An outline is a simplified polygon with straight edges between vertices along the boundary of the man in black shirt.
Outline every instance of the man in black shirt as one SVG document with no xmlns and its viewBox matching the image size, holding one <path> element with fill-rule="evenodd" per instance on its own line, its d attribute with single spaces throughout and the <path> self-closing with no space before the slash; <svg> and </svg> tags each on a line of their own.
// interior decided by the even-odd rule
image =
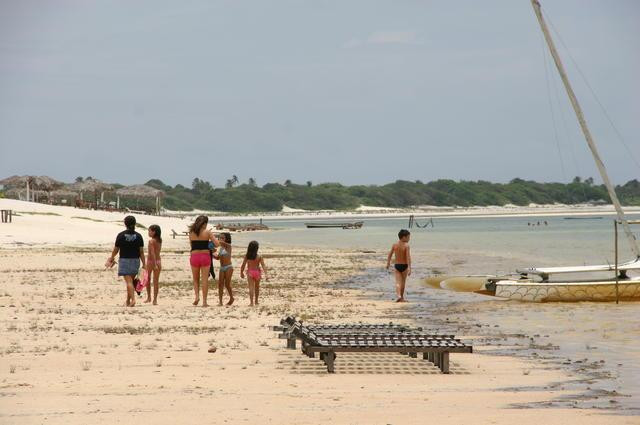
<svg viewBox="0 0 640 425">
<path fill-rule="evenodd" d="M 144 242 L 141 234 L 135 231 L 136 219 L 132 216 L 128 216 L 123 220 L 127 229 L 117 235 L 115 243 L 111 256 L 106 263 L 113 264 L 115 256 L 120 252 L 118 263 L 118 275 L 123 277 L 127 288 L 127 295 L 126 306 L 131 307 L 135 306 L 135 290 L 133 282 L 140 268 L 140 264 L 142 261 L 142 268 L 146 266 L 144 251 Z"/>
</svg>

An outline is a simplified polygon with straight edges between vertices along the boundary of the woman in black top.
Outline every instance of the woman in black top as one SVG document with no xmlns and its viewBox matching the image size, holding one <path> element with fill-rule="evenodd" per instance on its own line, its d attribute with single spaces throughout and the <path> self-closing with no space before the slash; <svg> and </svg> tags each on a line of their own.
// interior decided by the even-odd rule
<svg viewBox="0 0 640 425">
<path fill-rule="evenodd" d="M 197 217 L 195 221 L 189 228 L 189 237 L 191 248 L 190 263 L 192 271 L 193 284 L 195 296 L 193 304 L 195 307 L 200 301 L 200 286 L 202 289 L 203 307 L 208 307 L 207 297 L 208 295 L 208 277 L 210 272 L 211 260 L 211 256 L 209 244 L 210 240 L 216 247 L 220 244 L 211 231 L 207 229 L 208 221 L 208 217 L 202 215 Z"/>
<path fill-rule="evenodd" d="M 120 252 L 118 263 L 118 275 L 123 277 L 126 284 L 127 293 L 126 306 L 131 307 L 135 306 L 135 290 L 133 282 L 135 277 L 139 271 L 141 261 L 143 268 L 146 267 L 144 251 L 144 242 L 141 234 L 135 231 L 136 219 L 132 216 L 128 216 L 123 220 L 127 230 L 121 232 L 117 235 L 114 247 L 111 256 L 107 261 L 107 265 L 113 265 L 115 256 Z"/>
</svg>

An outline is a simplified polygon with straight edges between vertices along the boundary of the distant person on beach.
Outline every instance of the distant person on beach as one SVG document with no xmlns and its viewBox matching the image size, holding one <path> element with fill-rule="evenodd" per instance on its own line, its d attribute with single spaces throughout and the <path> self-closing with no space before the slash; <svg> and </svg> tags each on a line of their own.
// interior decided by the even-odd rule
<svg viewBox="0 0 640 425">
<path fill-rule="evenodd" d="M 387 258 L 386 269 L 389 269 L 392 257 L 395 256 L 394 266 L 394 270 L 396 285 L 397 298 L 396 302 L 406 302 L 404 295 L 407 276 L 411 275 L 411 260 L 409 243 L 410 237 L 410 232 L 405 229 L 401 229 L 398 234 L 399 241 L 397 243 L 393 244 Z"/>
<path fill-rule="evenodd" d="M 202 215 L 197 217 L 193 224 L 189 228 L 189 237 L 191 248 L 190 260 L 195 298 L 193 305 L 196 306 L 200 303 L 200 287 L 202 287 L 202 293 L 203 307 L 208 307 L 207 299 L 208 293 L 208 277 L 210 272 L 211 258 L 209 242 L 213 242 L 214 246 L 219 246 L 219 241 L 216 239 L 211 231 L 207 229 L 208 217 Z"/>
<path fill-rule="evenodd" d="M 266 278 L 267 278 L 267 271 L 265 266 L 263 257 L 258 255 L 259 245 L 257 241 L 251 241 L 248 246 L 247 251 L 242 264 L 240 274 L 243 279 L 245 276 L 245 266 L 247 269 L 247 275 L 246 273 L 248 283 L 250 300 L 250 306 L 259 305 L 258 299 L 259 293 L 259 286 L 263 270 Z"/>
<path fill-rule="evenodd" d="M 161 259 L 160 255 L 162 243 L 161 232 L 161 228 L 156 224 L 149 226 L 148 231 L 149 241 L 148 245 L 147 264 L 146 268 L 150 281 L 147 287 L 147 298 L 144 303 L 148 303 L 152 301 L 151 296 L 151 286 L 153 283 L 153 305 L 157 305 L 157 300 L 159 288 L 159 278 L 161 270 Z"/>
<path fill-rule="evenodd" d="M 141 262 L 144 269 L 146 266 L 145 262 L 144 245 L 142 235 L 135 231 L 136 221 L 135 217 L 131 216 L 126 216 L 124 222 L 126 229 L 117 235 L 111 255 L 107 261 L 107 266 L 113 266 L 115 257 L 119 252 L 118 269 L 118 276 L 122 276 L 126 284 L 127 296 L 125 306 L 130 307 L 135 306 L 135 294 L 134 279 L 138 274 Z"/>
<path fill-rule="evenodd" d="M 218 242 L 220 246 L 217 256 L 220 262 L 219 276 L 218 285 L 219 305 L 223 306 L 223 294 L 224 288 L 226 288 L 230 298 L 226 305 L 230 306 L 234 303 L 234 299 L 231 286 L 231 282 L 233 273 L 233 267 L 231 259 L 231 252 L 232 248 L 231 243 L 231 233 L 225 232 L 220 234 L 221 238 Z"/>
</svg>

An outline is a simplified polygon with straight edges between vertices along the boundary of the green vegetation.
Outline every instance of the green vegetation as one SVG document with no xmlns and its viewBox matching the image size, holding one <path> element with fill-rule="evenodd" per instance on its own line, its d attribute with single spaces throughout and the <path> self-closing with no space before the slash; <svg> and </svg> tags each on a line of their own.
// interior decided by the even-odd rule
<svg viewBox="0 0 640 425">
<path fill-rule="evenodd" d="M 104 220 L 96 219 L 88 217 L 77 216 L 73 216 L 70 218 L 75 219 L 79 219 L 91 221 L 98 222 L 104 222 Z"/>
<path fill-rule="evenodd" d="M 19 214 L 30 215 L 35 215 L 54 216 L 60 216 L 60 214 L 53 212 L 45 212 L 27 211 L 17 211 L 15 212 Z"/>
<path fill-rule="evenodd" d="M 399 180 L 382 186 L 366 185 L 346 186 L 336 183 L 314 184 L 310 181 L 303 184 L 296 184 L 288 180 L 283 184 L 269 183 L 259 187 L 252 177 L 247 184 L 238 184 L 238 178 L 234 176 L 225 183 L 225 188 L 215 188 L 211 183 L 198 178 L 194 179 L 191 189 L 179 184 L 172 187 L 156 179 L 148 181 L 148 185 L 165 191 L 164 206 L 171 210 L 189 210 L 196 209 L 232 212 L 280 211 L 284 205 L 293 208 L 312 210 L 322 209 L 343 210 L 356 208 L 361 205 L 400 208 L 422 205 L 449 206 L 480 206 L 513 204 L 517 205 L 562 203 L 571 204 L 590 202 L 610 202 L 605 185 L 595 185 L 592 178 L 583 180 L 577 176 L 571 183 L 540 183 L 517 178 L 507 183 L 493 183 L 485 181 L 466 181 L 438 180 L 426 183 L 419 181 L 412 182 Z M 632 180 L 616 188 L 619 198 L 624 205 L 640 205 L 640 181 Z"/>
</svg>

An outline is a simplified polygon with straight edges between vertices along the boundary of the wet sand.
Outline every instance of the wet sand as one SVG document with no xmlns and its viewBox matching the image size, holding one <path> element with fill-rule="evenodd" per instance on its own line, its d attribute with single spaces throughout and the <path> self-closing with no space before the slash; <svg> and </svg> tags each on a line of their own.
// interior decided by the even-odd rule
<svg viewBox="0 0 640 425">
<path fill-rule="evenodd" d="M 548 407 L 594 408 L 626 415 L 640 415 L 640 311 L 638 302 L 610 303 L 525 303 L 469 293 L 438 290 L 420 282 L 420 277 L 436 272 L 478 273 L 512 269 L 525 260 L 519 258 L 437 251 L 415 253 L 418 264 L 431 264 L 431 267 L 418 266 L 409 292 L 412 302 L 406 310 L 401 312 L 398 318 L 412 318 L 418 325 L 478 336 L 477 343 L 490 347 L 487 352 L 500 356 L 516 356 L 542 364 L 546 367 L 565 371 L 571 375 L 571 379 L 545 388 L 570 389 L 577 392 L 572 396 L 562 395 L 544 403 Z M 388 276 L 372 268 L 367 286 L 379 291 L 378 298 L 389 299 L 393 296 L 393 287 Z M 526 403 L 531 408 L 538 403 Z"/>
</svg>

